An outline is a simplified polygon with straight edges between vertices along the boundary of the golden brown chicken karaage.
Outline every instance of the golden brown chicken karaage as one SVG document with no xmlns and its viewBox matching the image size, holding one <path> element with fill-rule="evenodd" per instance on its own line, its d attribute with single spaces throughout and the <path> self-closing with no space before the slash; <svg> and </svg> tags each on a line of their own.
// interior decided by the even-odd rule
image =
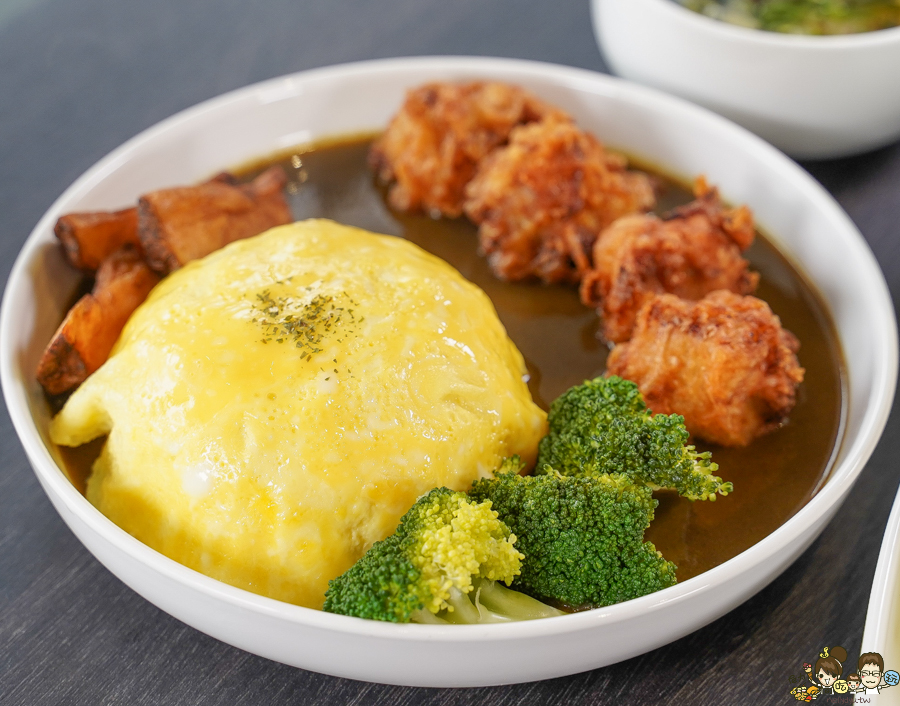
<svg viewBox="0 0 900 706">
<path fill-rule="evenodd" d="M 553 114 L 565 117 L 563 113 L 516 86 L 489 82 L 474 82 L 466 84 L 431 83 L 408 91 L 405 102 L 386 130 L 373 144 L 369 157 L 370 165 L 383 182 L 393 182 L 389 192 L 390 205 L 399 210 L 423 210 L 456 217 L 461 214 L 465 186 L 474 175 L 478 162 L 493 149 L 505 143 L 513 127 Z"/>
<path fill-rule="evenodd" d="M 482 161 L 475 176 L 466 189 L 465 213 L 479 226 L 480 245 L 496 275 L 505 281 L 536 277 L 548 283 L 563 282 L 577 283 L 591 265 L 591 249 L 600 231 L 621 216 L 646 210 L 653 206 L 655 199 L 650 180 L 645 174 L 627 171 L 625 158 L 608 152 L 598 140 L 569 121 L 550 118 L 513 129 L 508 145 L 493 152 Z"/>
<path fill-rule="evenodd" d="M 652 215 L 636 215 L 620 218 L 601 233 L 593 248 L 593 269 L 586 273 L 581 284 L 581 299 L 587 305 L 596 307 L 603 320 L 603 336 L 612 343 L 629 340 L 638 310 L 658 293 L 668 292 L 694 301 L 715 290 L 724 289 L 740 294 L 750 294 L 755 290 L 759 277 L 748 269 L 749 264 L 740 254 L 752 243 L 754 236 L 753 215 L 745 205 L 734 209 L 724 208 L 715 189 L 701 177 L 695 183 L 695 200 L 675 210 L 664 220 Z"/>
<path fill-rule="evenodd" d="M 793 334 L 782 328 L 780 320 L 761 299 L 719 290 L 694 303 L 670 294 L 659 294 L 646 303 L 638 314 L 631 341 L 615 346 L 608 359 L 606 372 L 637 382 L 650 410 L 656 413 L 676 413 L 684 416 L 687 429 L 699 439 L 730 446 L 742 446 L 783 423 L 794 405 L 796 389 L 805 374 L 796 357 L 799 343 Z"/>
<path fill-rule="evenodd" d="M 695 200 L 662 217 L 646 214 L 655 204 L 652 176 L 628 169 L 624 156 L 609 152 L 594 136 L 580 129 L 567 114 L 513 85 L 479 82 L 466 84 L 432 83 L 408 91 L 405 104 L 370 150 L 369 161 L 379 178 L 392 184 L 387 197 L 394 208 L 454 216 L 464 213 L 478 226 L 480 247 L 496 277 L 505 280 L 539 279 L 546 283 L 581 284 L 581 299 L 603 316 L 603 337 L 619 344 L 610 354 L 607 371 L 636 381 L 653 411 L 684 414 L 689 430 L 699 438 L 727 445 L 742 445 L 783 423 L 794 405 L 796 388 L 805 374 L 797 360 L 798 341 L 762 301 L 751 296 L 760 280 L 741 254 L 754 242 L 754 218 L 748 207 L 726 208 L 702 176 L 695 182 Z"/>
</svg>

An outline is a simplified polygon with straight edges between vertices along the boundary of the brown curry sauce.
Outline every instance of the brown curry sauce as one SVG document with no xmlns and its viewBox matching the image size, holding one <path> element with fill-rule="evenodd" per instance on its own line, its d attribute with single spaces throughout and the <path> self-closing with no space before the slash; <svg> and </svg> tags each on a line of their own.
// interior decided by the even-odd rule
<svg viewBox="0 0 900 706">
<path fill-rule="evenodd" d="M 712 502 L 690 502 L 667 490 L 656 493 L 660 505 L 645 537 L 678 566 L 679 582 L 713 568 L 755 544 L 783 524 L 812 498 L 828 475 L 842 429 L 845 370 L 838 340 L 823 302 L 805 277 L 760 233 L 746 255 L 761 278 L 758 293 L 802 343 L 798 358 L 807 372 L 788 424 L 742 449 L 697 445 L 712 452 L 722 477 L 734 483 L 735 493 Z M 450 263 L 490 296 L 506 329 L 526 359 L 531 376 L 529 387 L 536 402 L 544 408 L 567 388 L 604 373 L 608 349 L 597 337 L 599 319 L 593 310 L 582 305 L 575 288 L 527 283 L 505 283 L 496 279 L 478 252 L 476 227 L 465 218 L 447 219 L 391 211 L 365 162 L 371 135 L 322 143 L 307 150 L 270 157 L 239 170 L 239 178 L 248 180 L 272 164 L 281 164 L 290 177 L 288 196 L 295 219 L 322 217 L 373 231 L 404 237 Z M 90 465 L 99 452 L 101 441 L 83 447 L 61 450 L 74 483 L 83 491 Z M 658 183 L 660 213 L 692 199 L 689 189 L 653 171 Z"/>
</svg>

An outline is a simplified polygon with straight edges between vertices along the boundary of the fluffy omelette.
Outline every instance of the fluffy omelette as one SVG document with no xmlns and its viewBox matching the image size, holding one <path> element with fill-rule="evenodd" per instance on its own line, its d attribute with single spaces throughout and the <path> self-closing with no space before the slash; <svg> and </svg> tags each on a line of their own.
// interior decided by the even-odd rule
<svg viewBox="0 0 900 706">
<path fill-rule="evenodd" d="M 524 360 L 507 335 L 486 295 L 447 264 L 406 241 L 316 219 L 285 226 L 231 245 L 168 276 L 131 317 L 108 361 L 81 385 L 51 424 L 51 438 L 60 445 L 75 446 L 109 435 L 88 482 L 87 498 L 115 523 L 146 544 L 181 563 L 233 585 L 270 597 L 320 609 L 329 580 L 346 571 L 372 544 L 393 532 L 401 516 L 421 494 L 438 485 L 463 490 L 512 453 L 533 459 L 547 420 L 527 391 Z"/>
</svg>

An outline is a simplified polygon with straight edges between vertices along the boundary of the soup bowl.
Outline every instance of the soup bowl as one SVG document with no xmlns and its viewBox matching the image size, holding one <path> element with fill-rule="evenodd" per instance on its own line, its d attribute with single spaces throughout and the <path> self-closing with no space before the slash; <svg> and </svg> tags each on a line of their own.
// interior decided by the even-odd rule
<svg viewBox="0 0 900 706">
<path fill-rule="evenodd" d="M 283 663 L 338 676 L 385 683 L 432 686 L 473 686 L 537 680 L 588 670 L 637 655 L 681 637 L 733 609 L 777 576 L 813 541 L 838 508 L 877 443 L 891 406 L 897 367 L 897 338 L 891 299 L 875 259 L 850 220 L 827 193 L 793 162 L 752 134 L 717 115 L 676 98 L 614 78 L 568 67 L 512 60 L 469 58 L 419 58 L 378 61 L 325 68 L 274 79 L 221 96 L 178 114 L 130 140 L 87 171 L 47 211 L 25 243 L 9 278 L 0 315 L 0 372 L 7 407 L 34 471 L 57 511 L 83 544 L 128 586 L 176 618 L 230 644 Z M 407 88 L 429 81 L 489 79 L 519 84 L 566 109 L 609 144 L 658 165 L 662 171 L 682 178 L 704 173 L 729 201 L 749 203 L 782 252 L 810 277 L 830 312 L 846 359 L 845 422 L 826 481 L 806 505 L 766 538 L 716 568 L 662 591 L 614 606 L 530 622 L 459 626 L 391 624 L 335 615 L 280 602 L 229 586 L 187 568 L 150 549 L 107 519 L 73 486 L 47 433 L 50 412 L 33 374 L 39 355 L 60 320 L 77 279 L 66 269 L 51 229 L 64 212 L 122 207 L 149 189 L 198 181 L 222 169 L 324 136 L 380 130 L 399 106 Z"/>
<path fill-rule="evenodd" d="M 620 76 L 690 99 L 741 124 L 797 158 L 833 158 L 867 151 L 891 143 L 900 137 L 900 27 L 851 35 L 831 36 L 807 36 L 782 34 L 731 25 L 686 9 L 674 0 L 591 0 L 595 35 L 611 69 Z"/>
</svg>

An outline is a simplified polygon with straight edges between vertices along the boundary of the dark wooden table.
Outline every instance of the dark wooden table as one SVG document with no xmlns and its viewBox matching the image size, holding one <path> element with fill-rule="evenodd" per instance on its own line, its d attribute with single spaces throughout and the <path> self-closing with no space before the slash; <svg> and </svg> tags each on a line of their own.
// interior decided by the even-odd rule
<svg viewBox="0 0 900 706">
<path fill-rule="evenodd" d="M 686 638 L 638 658 L 581 675 L 507 687 L 461 690 L 410 689 L 342 680 L 283 666 L 232 648 L 179 623 L 124 587 L 79 544 L 57 515 L 39 487 L 5 412 L 0 415 L 0 703 L 5 704 L 408 704 L 658 704 L 791 704 L 789 678 L 824 645 L 842 644 L 854 659 L 858 653 L 877 554 L 897 484 L 900 418 L 892 414 L 885 435 L 853 491 L 820 539 L 774 583 L 733 612 Z M 533 0 L 279 0 L 256 2 L 243 0 L 1 0 L 0 9 L 0 264 L 4 282 L 23 241 L 46 208 L 78 175 L 121 142 L 170 114 L 220 93 L 262 79 L 327 64 L 398 55 L 447 54 L 493 55 L 543 60 L 603 71 L 605 67 L 591 32 L 587 0 L 540 2 Z M 895 302 L 900 290 L 900 144 L 864 156 L 803 165 L 832 192 L 858 225 L 882 265 Z"/>
</svg>

